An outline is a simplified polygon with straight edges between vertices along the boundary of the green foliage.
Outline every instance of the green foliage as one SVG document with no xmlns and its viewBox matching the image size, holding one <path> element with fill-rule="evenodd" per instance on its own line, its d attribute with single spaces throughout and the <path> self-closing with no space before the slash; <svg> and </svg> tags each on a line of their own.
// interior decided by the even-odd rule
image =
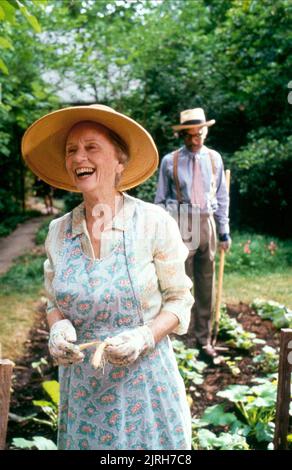
<svg viewBox="0 0 292 470">
<path fill-rule="evenodd" d="M 37 371 L 40 375 L 41 376 L 43 376 L 43 370 L 42 368 L 47 366 L 48 364 L 47 360 L 46 359 L 42 357 L 40 360 L 32 362 L 31 365 L 31 367 Z"/>
<path fill-rule="evenodd" d="M 80 193 L 68 192 L 64 195 L 63 202 L 64 200 L 64 212 L 66 213 L 71 211 L 72 210 L 81 203 L 83 199 L 81 194 Z"/>
<path fill-rule="evenodd" d="M 131 194 L 132 193 L 138 198 L 144 200 L 142 201 L 153 203 L 155 198 L 157 183 L 157 174 L 155 174 L 145 182 L 133 190 L 131 190 Z"/>
<path fill-rule="evenodd" d="M 34 436 L 32 440 L 28 440 L 23 438 L 15 438 L 12 440 L 12 444 L 15 448 L 19 449 L 34 450 L 34 449 L 41 450 L 57 450 L 57 446 L 56 445 L 53 441 L 42 436 Z"/>
<path fill-rule="evenodd" d="M 38 230 L 35 236 L 35 241 L 36 245 L 44 245 L 46 237 L 47 237 L 48 229 L 50 223 L 53 218 L 54 217 L 49 217 L 41 226 Z"/>
<path fill-rule="evenodd" d="M 13 295 L 20 292 L 24 292 L 28 294 L 36 293 L 41 287 L 43 283 L 43 264 L 46 257 L 32 254 L 28 254 L 22 256 L 17 259 L 17 263 L 12 266 L 9 271 L 0 277 L 0 290 L 3 295 Z"/>
<path fill-rule="evenodd" d="M 174 350 L 180 373 L 183 379 L 186 386 L 194 385 L 198 385 L 203 383 L 203 378 L 202 373 L 207 364 L 201 361 L 197 361 L 196 357 L 198 356 L 198 350 L 194 349 L 186 348 L 183 342 L 178 340 L 173 340 L 172 343 Z"/>
<path fill-rule="evenodd" d="M 200 449 L 209 450 L 249 450 L 249 446 L 244 436 L 236 434 L 232 434 L 227 432 L 221 432 L 218 436 L 214 433 L 206 429 L 200 429 L 198 432 L 198 440 Z"/>
<path fill-rule="evenodd" d="M 218 448 L 222 450 L 233 449 L 241 449 L 245 450 L 249 449 L 249 444 L 255 442 L 262 443 L 270 448 L 274 432 L 275 407 L 277 390 L 277 385 L 273 375 L 270 379 L 255 379 L 256 385 L 250 386 L 237 384 L 228 386 L 226 389 L 218 392 L 216 395 L 229 401 L 208 407 L 199 420 L 193 420 L 194 440 L 194 444 L 198 448 L 209 449 Z M 218 436 L 211 431 L 215 428 L 217 433 L 220 428 L 224 428 L 224 432 L 220 432 Z M 203 429 L 207 426 L 212 429 Z"/>
<path fill-rule="evenodd" d="M 278 139 L 278 135 L 275 137 L 268 136 L 259 138 L 254 132 L 247 145 L 235 153 L 229 161 L 232 172 L 232 178 L 237 186 L 240 198 L 239 214 L 240 218 L 239 223 L 247 225 L 251 225 L 258 231 L 268 231 L 270 227 L 275 232 L 276 229 L 279 235 L 286 235 L 291 234 L 292 225 L 291 221 L 289 203 L 292 198 L 292 190 L 290 178 L 290 170 L 292 163 L 292 137 L 284 138 L 282 141 Z"/>
<path fill-rule="evenodd" d="M 277 329 L 286 328 L 292 328 L 292 311 L 287 308 L 286 306 L 279 303 L 271 300 L 267 301 L 260 299 L 256 299 L 252 302 L 251 307 L 256 310 L 256 311 L 261 318 L 271 320 Z"/>
<path fill-rule="evenodd" d="M 275 380 L 259 379 L 255 379 L 260 383 L 251 387 L 244 385 L 229 385 L 224 391 L 220 391 L 216 394 L 222 398 L 226 398 L 228 401 L 233 403 L 240 417 L 240 421 L 234 421 L 231 428 L 233 432 L 237 432 L 242 428 L 243 433 L 254 438 L 259 442 L 272 442 L 274 430 L 275 407 L 277 391 L 277 385 Z"/>
<path fill-rule="evenodd" d="M 4 237 L 9 235 L 10 233 L 16 229 L 18 225 L 28 220 L 32 217 L 35 217 L 40 216 L 40 213 L 36 211 L 28 211 L 25 213 L 20 213 L 22 214 L 14 213 L 16 214 L 10 216 L 6 216 L 0 224 L 0 237 Z"/>
<path fill-rule="evenodd" d="M 253 362 L 258 365 L 259 368 L 263 373 L 268 374 L 276 373 L 278 371 L 279 357 L 279 352 L 275 349 L 267 345 L 265 345 L 262 349 L 260 353 L 253 358 Z"/>
<path fill-rule="evenodd" d="M 227 313 L 225 306 L 221 311 L 219 326 L 219 330 L 218 337 L 224 340 L 226 344 L 232 347 L 245 350 L 249 350 L 253 346 L 256 335 L 253 333 L 248 332 L 243 329 L 242 325 L 237 322 L 235 318 L 231 318 Z"/>
<path fill-rule="evenodd" d="M 22 2 L 15 1 L 11 0 L 2 0 L 0 6 L 0 22 L 14 25 L 18 23 L 18 11 L 23 16 L 34 30 L 35 32 L 39 33 L 41 32 L 41 28 L 36 17 L 32 15 L 27 7 L 27 5 L 31 6 L 27 0 L 22 0 Z M 9 37 L 5 36 L 6 37 L 0 36 L 0 48 L 14 50 L 13 45 Z M 2 58 L 0 58 L 0 69 L 4 74 L 8 75 L 9 71 L 7 66 Z M 10 33 L 10 27 L 3 31 L 7 35 Z M 37 3 L 34 4 L 37 5 Z"/>
<path fill-rule="evenodd" d="M 60 395 L 60 390 L 59 383 L 54 380 L 50 381 L 44 381 L 42 384 L 43 389 L 50 398 L 50 401 L 46 400 L 34 400 L 33 403 L 36 406 L 40 407 L 43 413 L 44 413 L 48 416 L 49 420 L 41 419 L 33 417 L 33 421 L 41 424 L 45 424 L 49 426 L 54 430 L 57 430 L 58 426 L 58 407 Z"/>
<path fill-rule="evenodd" d="M 271 237 L 250 232 L 241 231 L 241 232 L 236 231 L 232 233 L 232 246 L 230 251 L 225 258 L 225 273 L 240 273 L 245 276 L 250 276 L 254 277 L 256 274 L 260 274 L 276 272 L 282 272 L 283 269 L 292 265 L 292 244 L 291 240 L 282 241 L 275 237 Z"/>
</svg>

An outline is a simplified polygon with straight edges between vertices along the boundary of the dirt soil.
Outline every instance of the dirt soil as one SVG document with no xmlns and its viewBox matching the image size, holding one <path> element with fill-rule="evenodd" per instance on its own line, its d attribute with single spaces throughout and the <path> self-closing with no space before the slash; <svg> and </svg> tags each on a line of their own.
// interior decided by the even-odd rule
<svg viewBox="0 0 292 470">
<path fill-rule="evenodd" d="M 27 416 L 36 411 L 31 401 L 44 398 L 40 384 L 45 380 L 57 380 L 57 368 L 54 367 L 48 354 L 48 349 L 47 345 L 48 337 L 47 327 L 44 318 L 44 306 L 39 303 L 37 319 L 26 343 L 24 356 L 17 362 L 14 372 L 10 411 L 13 415 Z M 200 392 L 200 397 L 193 396 L 192 416 L 200 417 L 206 408 L 222 401 L 215 393 L 231 384 L 249 384 L 252 378 L 259 375 L 256 365 L 252 361 L 251 351 L 241 351 L 230 348 L 227 353 L 230 358 L 239 356 L 243 357 L 237 365 L 240 369 L 240 375 L 234 376 L 231 372 L 229 367 L 225 365 L 215 366 L 208 366 L 204 371 L 204 381 L 202 385 L 196 386 L 196 390 Z M 279 346 L 279 334 L 270 321 L 261 319 L 248 305 L 240 303 L 236 305 L 228 305 L 227 310 L 230 316 L 235 317 L 242 325 L 245 330 L 256 333 L 257 337 L 266 340 L 269 345 L 275 347 Z M 11 449 L 11 442 L 14 437 L 21 437 L 30 439 L 34 436 L 40 435 L 56 441 L 56 434 L 49 426 L 37 424 L 30 421 L 21 423 L 15 421 L 15 417 L 9 420 L 7 439 L 7 447 Z M 43 375 L 31 367 L 32 363 L 40 360 L 41 358 L 45 358 L 49 364 L 42 367 Z M 194 338 L 190 335 L 181 336 L 187 347 L 194 347 Z M 225 346 L 222 342 L 218 341 L 218 346 Z M 254 351 L 261 346 L 253 346 Z M 39 413 L 38 417 L 47 418 Z"/>
</svg>

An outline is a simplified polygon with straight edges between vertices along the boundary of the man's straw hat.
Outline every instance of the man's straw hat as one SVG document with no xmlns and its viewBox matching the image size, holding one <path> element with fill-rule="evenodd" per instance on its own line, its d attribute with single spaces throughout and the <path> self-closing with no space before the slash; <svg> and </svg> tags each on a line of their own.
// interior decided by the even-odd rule
<svg viewBox="0 0 292 470">
<path fill-rule="evenodd" d="M 216 123 L 214 119 L 207 121 L 206 120 L 205 114 L 203 109 L 201 108 L 195 108 L 193 109 L 185 110 L 180 113 L 180 124 L 178 125 L 172 126 L 173 130 L 177 131 L 185 129 L 207 126 L 211 126 Z"/>
<path fill-rule="evenodd" d="M 65 168 L 65 149 L 66 139 L 72 126 L 81 121 L 93 121 L 107 127 L 119 135 L 129 148 L 129 160 L 123 173 L 118 188 L 122 191 L 136 186 L 148 179 L 156 171 L 159 161 L 157 148 L 150 134 L 140 125 L 132 119 L 107 106 L 96 104 L 98 105 L 69 107 L 48 114 L 33 123 L 26 131 L 22 140 L 22 156 L 29 167 L 34 173 L 51 186 L 69 191 L 78 192 L 77 188 L 71 180 Z"/>
</svg>

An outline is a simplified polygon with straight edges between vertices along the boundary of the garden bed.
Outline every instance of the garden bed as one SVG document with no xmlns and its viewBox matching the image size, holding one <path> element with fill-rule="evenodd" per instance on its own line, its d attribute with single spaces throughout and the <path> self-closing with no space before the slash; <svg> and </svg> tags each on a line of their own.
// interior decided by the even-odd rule
<svg viewBox="0 0 292 470">
<path fill-rule="evenodd" d="M 10 410 L 12 417 L 9 421 L 7 440 L 7 448 L 11 450 L 12 439 L 16 437 L 31 439 L 35 436 L 43 436 L 56 442 L 56 433 L 49 426 L 30 421 L 21 421 L 20 417 L 28 416 L 36 412 L 36 407 L 32 405 L 32 400 L 44 399 L 44 393 L 40 384 L 45 380 L 57 380 L 57 368 L 53 366 L 48 354 L 47 342 L 48 338 L 47 328 L 44 318 L 43 304 L 40 304 L 36 322 L 31 331 L 25 346 L 25 355 L 18 361 L 14 370 L 13 387 Z M 249 385 L 252 379 L 261 375 L 257 365 L 253 361 L 257 349 L 263 346 L 255 344 L 251 350 L 239 350 L 230 347 L 223 355 L 229 357 L 229 364 L 236 358 L 236 370 L 226 364 L 206 367 L 202 373 L 204 382 L 186 390 L 192 399 L 191 409 L 193 417 L 200 418 L 207 407 L 220 403 L 224 400 L 216 395 L 218 391 L 224 390 L 231 384 Z M 241 324 L 245 330 L 256 334 L 257 338 L 265 340 L 268 345 L 275 348 L 279 346 L 279 333 L 270 321 L 261 319 L 247 304 L 227 305 L 227 313 Z M 193 335 L 189 334 L 179 338 L 183 340 L 186 347 L 191 348 L 195 347 Z M 223 340 L 218 340 L 218 346 L 226 346 Z M 38 418 L 46 419 L 45 415 L 38 413 Z"/>
</svg>

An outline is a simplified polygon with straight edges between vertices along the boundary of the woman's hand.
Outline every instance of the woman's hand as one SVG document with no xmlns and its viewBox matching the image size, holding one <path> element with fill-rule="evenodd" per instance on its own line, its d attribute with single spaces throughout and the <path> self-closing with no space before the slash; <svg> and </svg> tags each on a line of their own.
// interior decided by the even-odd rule
<svg viewBox="0 0 292 470">
<path fill-rule="evenodd" d="M 50 329 L 49 346 L 49 350 L 51 355 L 56 361 L 60 365 L 65 365 L 69 364 L 82 362 L 84 358 L 84 354 L 79 350 L 79 347 L 73 344 L 71 344 L 77 340 L 76 330 L 70 321 L 66 319 L 55 322 Z"/>
<path fill-rule="evenodd" d="M 130 364 L 137 360 L 141 353 L 145 353 L 146 351 L 154 349 L 155 343 L 153 334 L 150 328 L 146 325 L 130 330 L 128 330 L 106 340 L 107 345 L 104 350 L 106 359 L 112 364 L 121 365 L 125 365 Z"/>
</svg>

